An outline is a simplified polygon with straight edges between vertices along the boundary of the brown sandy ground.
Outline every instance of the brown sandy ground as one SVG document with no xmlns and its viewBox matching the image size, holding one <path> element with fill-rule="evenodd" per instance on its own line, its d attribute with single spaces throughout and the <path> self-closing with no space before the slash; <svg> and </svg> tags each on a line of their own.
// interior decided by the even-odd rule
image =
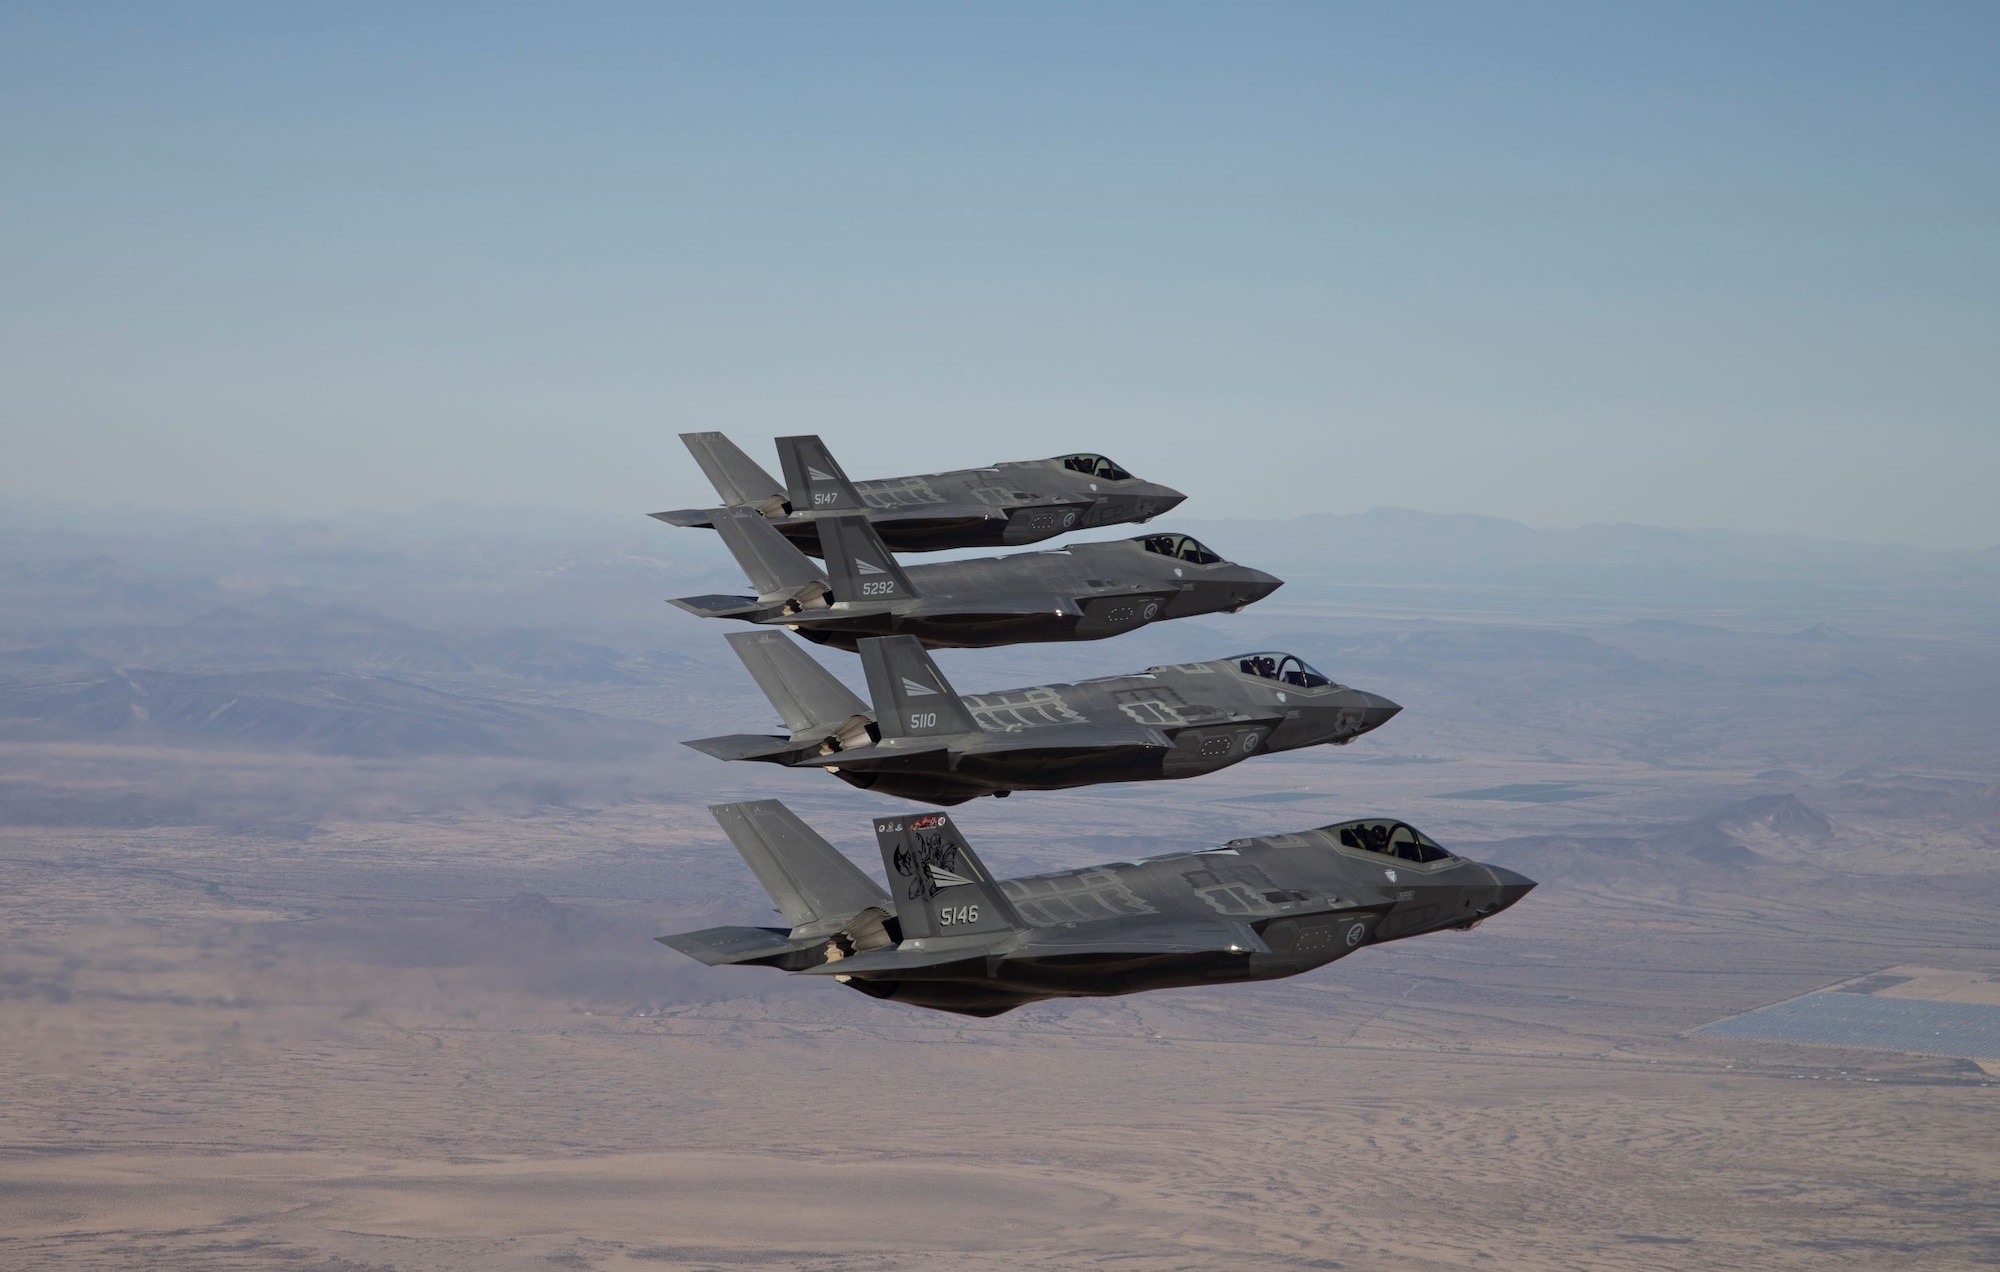
<svg viewBox="0 0 2000 1272">
<path fill-rule="evenodd" d="M 653 932 L 760 915 L 756 887 L 690 798 L 490 812 L 462 809 L 320 821 L 310 828 L 16 827 L 0 832 L 0 1268 L 384 1269 L 1066 1267 L 1603 1268 L 1981 1266 L 2000 1258 L 2000 1083 L 1960 1062 L 1681 1036 L 1710 1019 L 1897 964 L 1992 973 L 1993 877 L 1964 870 L 1964 845 L 1944 844 L 1935 876 L 1802 871 L 1758 884 L 1553 881 L 1518 910 L 1475 931 L 1376 949 L 1294 982 L 1039 1006 L 988 1022 L 927 1014 L 754 969 L 704 971 L 650 943 Z M 967 813 L 998 863 L 1050 853 L 1077 804 L 1024 799 Z M 1193 835 L 1255 809 L 1154 801 L 1149 831 Z M 839 797 L 797 802 L 859 855 L 865 812 Z M 1851 820 L 1830 857 L 1894 840 L 1893 829 Z M 1311 823 L 1304 809 L 1255 811 L 1274 825 Z M 335 768 L 367 808 L 369 779 Z"/>
</svg>

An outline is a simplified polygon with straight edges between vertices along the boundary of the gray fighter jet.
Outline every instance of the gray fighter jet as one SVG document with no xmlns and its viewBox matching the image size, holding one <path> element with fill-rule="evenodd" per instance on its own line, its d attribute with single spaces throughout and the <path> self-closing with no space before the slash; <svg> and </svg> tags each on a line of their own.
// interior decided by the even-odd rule
<svg viewBox="0 0 2000 1272">
<path fill-rule="evenodd" d="M 818 521 L 825 557 L 824 569 L 782 536 L 772 523 L 751 509 L 717 510 L 713 523 L 758 595 L 706 595 L 675 599 L 671 603 L 695 615 L 786 627 L 811 640 L 853 651 L 860 637 L 908 633 L 930 647 L 983 647 L 1030 642 L 1104 639 L 1164 619 L 1238 610 L 1276 591 L 1283 581 L 1264 572 L 1227 561 L 1189 536 L 1172 534 L 1071 545 L 1060 549 L 904 567 L 890 554 L 866 517 L 843 515 Z"/>
<path fill-rule="evenodd" d="M 786 482 L 781 486 L 720 432 L 680 435 L 727 507 L 754 510 L 807 553 L 820 555 L 816 520 L 827 514 L 865 514 L 892 551 L 918 551 L 1031 544 L 1077 529 L 1146 521 L 1179 505 L 1187 496 L 1168 487 L 1140 479 L 1101 455 L 1082 453 L 1042 460 L 999 463 L 991 467 L 850 483 L 817 436 L 776 438 Z M 673 525 L 714 528 L 713 510 L 686 509 L 649 514 Z"/>
<path fill-rule="evenodd" d="M 1356 820 L 1294 833 L 1235 840 L 1222 847 L 995 881 L 945 813 L 877 818 L 874 828 L 892 891 L 886 891 L 777 801 L 718 805 L 711 810 L 775 902 L 790 927 L 721 927 L 656 938 L 705 964 L 763 966 L 833 978 L 873 997 L 983 1018 L 1049 998 L 1109 996 L 1162 988 L 1284 978 L 1322 966 L 1366 946 L 1447 929 L 1466 929 L 1514 904 L 1537 885 L 1520 874 L 1455 856 L 1406 823 L 1390 818 Z"/>
<path fill-rule="evenodd" d="M 1053 790 L 1113 782 L 1183 778 L 1220 770 L 1257 754 L 1351 740 L 1387 722 L 1401 707 L 1383 697 L 1336 684 L 1293 655 L 1273 652 L 1152 668 L 1142 673 L 960 697 L 913 636 L 863 639 L 858 646 L 873 705 L 872 709 L 781 632 L 732 633 L 727 638 L 783 720 L 789 736 L 727 735 L 685 743 L 716 758 L 824 769 L 856 787 L 947 807 L 983 795 L 1005 796 L 1016 790 Z"/>
</svg>

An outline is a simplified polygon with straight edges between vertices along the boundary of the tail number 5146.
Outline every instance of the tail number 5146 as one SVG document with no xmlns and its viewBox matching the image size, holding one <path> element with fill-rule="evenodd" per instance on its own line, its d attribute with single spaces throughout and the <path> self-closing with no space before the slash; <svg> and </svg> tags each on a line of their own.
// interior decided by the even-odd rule
<svg viewBox="0 0 2000 1272">
<path fill-rule="evenodd" d="M 957 907 L 942 907 L 939 912 L 940 926 L 962 925 L 976 923 L 979 918 L 979 909 L 977 904 Z"/>
</svg>

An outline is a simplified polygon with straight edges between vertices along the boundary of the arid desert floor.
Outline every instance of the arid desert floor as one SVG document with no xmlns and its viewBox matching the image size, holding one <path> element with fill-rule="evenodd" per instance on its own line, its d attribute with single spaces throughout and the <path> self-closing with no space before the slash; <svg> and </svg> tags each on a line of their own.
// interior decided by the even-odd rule
<svg viewBox="0 0 2000 1272">
<path fill-rule="evenodd" d="M 16 634 L 0 709 L 0 1267 L 29 1269 L 1056 1268 L 1942 1268 L 2000 1264 L 2000 1075 L 1968 1059 L 1716 1037 L 1691 1030 L 1764 1005 L 1901 968 L 1887 993 L 1989 1003 L 2000 990 L 2000 639 L 1939 603 L 1922 614 L 1864 599 L 1824 620 L 1763 611 L 1706 627 L 1543 598 L 1301 587 L 1288 606 L 1075 651 L 1010 650 L 945 662 L 970 690 L 1025 682 L 1053 661 L 1074 675 L 1238 648 L 1295 647 L 1340 679 L 1396 697 L 1405 715 L 1351 747 L 1263 758 L 1199 780 L 973 802 L 954 816 L 996 873 L 1118 859 L 1392 810 L 1459 850 L 1541 880 L 1527 901 L 1475 930 L 1374 947 L 1294 981 L 1039 1005 L 983 1022 L 925 1012 L 763 969 L 704 969 L 652 942 L 659 932 L 767 920 L 770 906 L 703 806 L 777 795 L 874 873 L 870 815 L 899 806 L 817 775 L 720 764 L 673 739 L 767 723 L 769 713 L 705 628 L 651 657 L 531 643 L 473 646 L 347 612 Z M 336 711 L 308 683 L 171 681 L 284 658 L 334 664 L 348 687 Z M 129 711 L 169 697 L 224 704 L 182 726 Z M 436 720 L 416 720 L 380 683 L 441 695 Z M 285 653 L 338 627 L 355 649 Z"/>
</svg>

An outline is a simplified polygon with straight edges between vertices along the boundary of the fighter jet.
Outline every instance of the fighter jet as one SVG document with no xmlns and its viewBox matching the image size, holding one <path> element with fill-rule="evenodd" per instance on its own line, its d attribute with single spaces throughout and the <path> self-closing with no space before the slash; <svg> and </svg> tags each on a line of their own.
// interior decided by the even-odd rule
<svg viewBox="0 0 2000 1272">
<path fill-rule="evenodd" d="M 958 548 L 1027 545 L 1074 530 L 1132 522 L 1142 523 L 1183 503 L 1185 495 L 1166 486 L 1142 480 L 1100 454 L 1079 453 L 1042 460 L 998 463 L 991 467 L 850 483 L 818 437 L 810 435 L 776 438 L 786 482 L 782 487 L 720 432 L 680 435 L 727 507 L 754 510 L 807 553 L 820 556 L 816 519 L 827 514 L 865 514 L 891 550 L 916 552 Z M 714 528 L 716 514 L 713 510 L 687 509 L 649 514 L 678 526 Z"/>
<path fill-rule="evenodd" d="M 1190 537 L 1173 533 L 1073 545 L 1060 549 L 904 567 L 889 553 L 867 518 L 853 514 L 819 520 L 825 568 L 810 559 L 753 509 L 717 510 L 714 525 L 758 595 L 704 595 L 670 602 L 695 615 L 786 627 L 813 641 L 852 651 L 859 637 L 909 633 L 929 647 L 983 647 L 1029 642 L 1103 639 L 1164 619 L 1238 610 L 1276 591 L 1283 581 L 1262 571 L 1231 563 Z"/>
<path fill-rule="evenodd" d="M 1284 978 L 1322 966 L 1366 946 L 1447 929 L 1467 929 L 1514 904 L 1537 885 L 1518 873 L 1456 856 L 1408 824 L 1388 817 L 1350 821 L 1299 832 L 1234 840 L 1221 847 L 1005 880 L 994 880 L 945 813 L 883 817 L 873 823 L 891 890 L 887 892 L 778 801 L 717 805 L 710 809 L 771 896 L 789 927 L 730 926 L 658 937 L 659 942 L 709 965 L 767 966 L 805 975 L 829 976 L 872 997 L 971 1016 L 991 1017 L 1031 1002 L 1054 998 L 1110 996 L 1163 988 Z"/>
<path fill-rule="evenodd" d="M 860 640 L 858 647 L 873 705 L 866 704 L 781 632 L 733 633 L 726 637 L 782 718 L 789 735 L 725 735 L 685 743 L 716 758 L 825 769 L 853 786 L 945 807 L 987 794 L 1003 797 L 1017 790 L 1055 790 L 1103 783 L 1183 778 L 1220 770 L 1257 754 L 1351 740 L 1387 722 L 1401 707 L 1385 698 L 1335 683 L 1292 655 L 1274 652 L 1151 668 L 1142 673 L 960 697 L 915 638 L 905 635 Z"/>
</svg>

